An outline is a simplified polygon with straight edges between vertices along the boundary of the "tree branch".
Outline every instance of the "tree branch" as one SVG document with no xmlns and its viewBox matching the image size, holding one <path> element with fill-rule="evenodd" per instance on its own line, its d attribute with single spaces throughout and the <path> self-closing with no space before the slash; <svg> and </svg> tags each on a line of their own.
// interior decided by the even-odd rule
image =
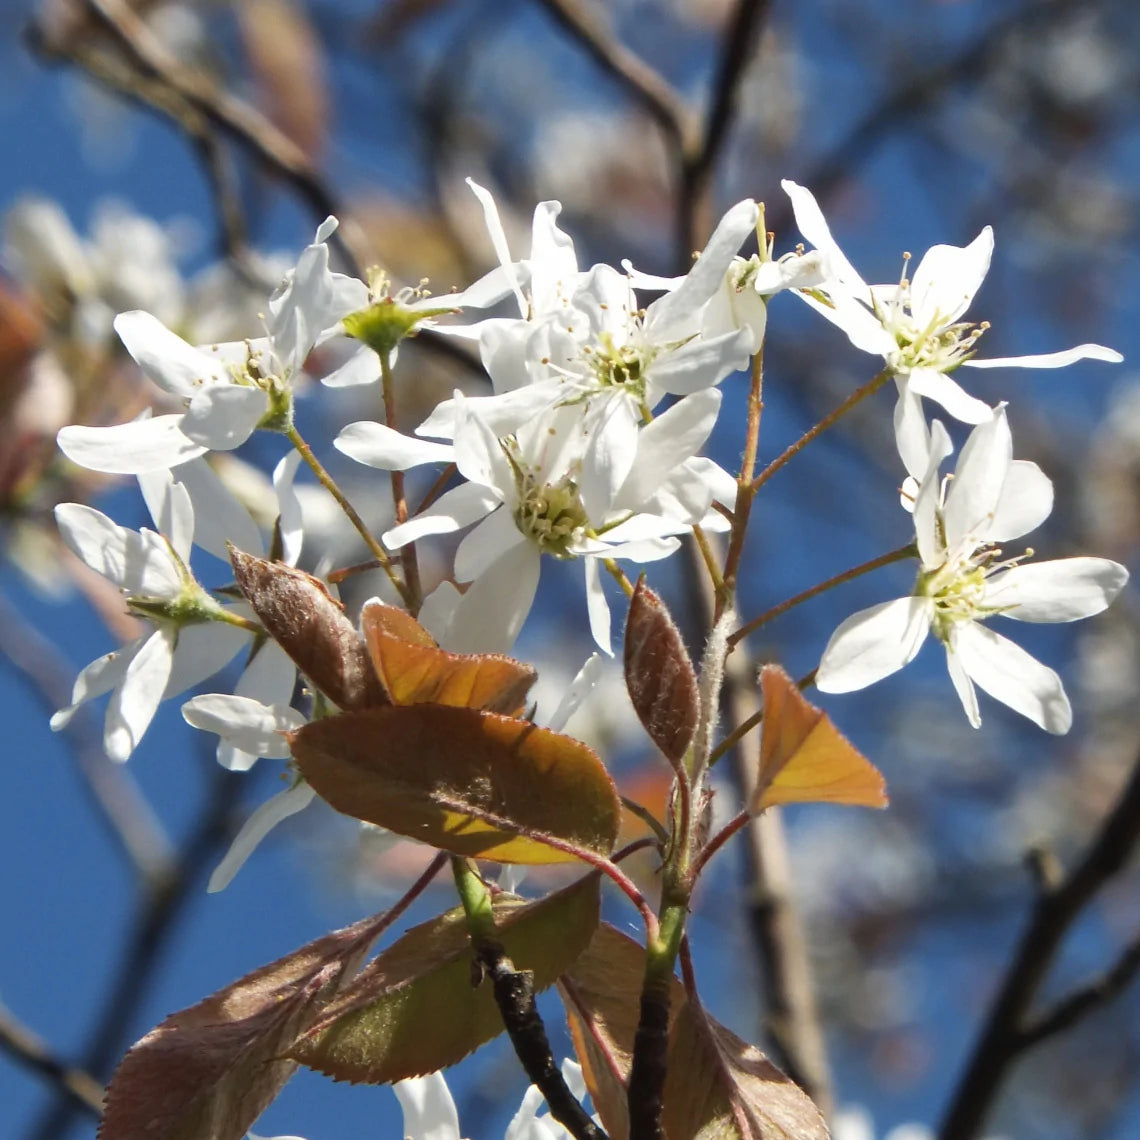
<svg viewBox="0 0 1140 1140">
<path fill-rule="evenodd" d="M 57 1057 L 40 1038 L 20 1022 L 4 1007 L 0 1005 L 0 1048 L 24 1067 L 42 1076 L 59 1090 L 75 1108 L 97 1119 L 102 1117 L 103 1086 L 85 1070 L 68 1064 Z"/>
<path fill-rule="evenodd" d="M 1069 929 L 1101 887 L 1120 871 L 1140 840 L 1140 757 L 1115 806 L 1079 864 L 1057 883 L 1044 883 L 978 1041 L 952 1097 L 939 1134 L 941 1140 L 970 1140 L 978 1134 L 1012 1065 L 1023 1051 L 1091 1009 L 1094 1003 L 1081 990 L 1034 1022 L 1028 1022 L 1029 1010 Z M 1104 1000 L 1121 990 L 1139 965 L 1131 960 L 1140 950 L 1133 945 L 1107 976 L 1115 979 Z"/>
</svg>

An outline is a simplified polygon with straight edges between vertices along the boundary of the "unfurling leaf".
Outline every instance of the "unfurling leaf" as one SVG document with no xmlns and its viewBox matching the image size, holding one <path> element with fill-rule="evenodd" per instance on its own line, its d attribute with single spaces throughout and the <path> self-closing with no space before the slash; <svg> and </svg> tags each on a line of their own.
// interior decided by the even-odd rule
<svg viewBox="0 0 1140 1140">
<path fill-rule="evenodd" d="M 756 1048 L 741 1040 L 690 1002 L 683 986 L 674 978 L 671 988 L 669 1049 L 662 1121 L 667 1140 L 826 1140 L 829 1134 L 825 1123 L 812 1101 Z M 644 948 L 608 924 L 600 924 L 591 943 L 560 984 L 572 1037 L 591 1096 L 611 1140 L 626 1140 L 629 1131 L 626 1098 L 645 962 Z"/>
<path fill-rule="evenodd" d="M 312 683 L 342 710 L 357 710 L 385 705 L 388 701 L 373 669 L 365 645 L 340 605 L 318 578 L 284 564 L 259 558 L 231 548 L 230 554 L 237 584 L 268 633 L 280 644 Z"/>
<path fill-rule="evenodd" d="M 455 1063 L 504 1029 L 489 981 L 477 987 L 472 982 L 472 954 L 467 924 L 461 907 L 414 928 L 376 958 L 327 1010 L 319 1023 L 292 1048 L 291 1057 L 340 1081 L 386 1083 L 431 1072 Z M 532 904 L 500 896 L 493 906 L 499 939 L 516 969 L 533 971 L 535 991 L 548 987 L 567 970 L 589 943 L 599 918 L 599 878 L 593 873 L 569 887 Z"/>
<path fill-rule="evenodd" d="M 620 820 L 620 804 L 614 784 L 597 755 L 586 744 L 531 723 L 493 713 L 432 704 L 387 707 L 340 715 L 306 725 L 289 738 L 297 766 L 311 786 L 338 811 L 456 854 L 510 863 L 534 864 L 573 861 L 582 853 L 608 856 L 614 848 Z"/>
<path fill-rule="evenodd" d="M 317 1021 L 324 1009 L 353 977 L 385 923 L 381 914 L 327 935 L 242 978 L 194 1006 L 174 1014 L 140 1040 L 122 1060 L 109 1085 L 99 1140 L 240 1140 L 293 1073 L 297 1063 L 286 1056 L 294 1041 Z"/>
<path fill-rule="evenodd" d="M 506 656 L 487 654 L 454 654 L 438 648 L 418 623 L 403 611 L 389 606 L 370 604 L 362 611 L 362 629 L 376 671 L 392 703 L 398 705 L 430 703 L 516 715 L 522 710 L 527 693 L 538 677 L 531 667 Z M 427 638 L 426 644 L 416 630 Z"/>
<path fill-rule="evenodd" d="M 624 668 L 626 684 L 633 706 L 649 736 L 676 769 L 692 741 L 699 716 L 699 699 L 696 675 L 678 630 L 662 600 L 641 579 L 638 583 L 630 602 L 624 640 Z"/>
<path fill-rule="evenodd" d="M 766 665 L 760 673 L 764 700 L 759 775 L 750 810 L 759 812 L 772 805 L 799 802 L 826 802 L 884 808 L 888 804 L 883 777 L 876 768 L 846 740 L 823 711 L 808 703 L 787 673 L 777 665 Z"/>
</svg>

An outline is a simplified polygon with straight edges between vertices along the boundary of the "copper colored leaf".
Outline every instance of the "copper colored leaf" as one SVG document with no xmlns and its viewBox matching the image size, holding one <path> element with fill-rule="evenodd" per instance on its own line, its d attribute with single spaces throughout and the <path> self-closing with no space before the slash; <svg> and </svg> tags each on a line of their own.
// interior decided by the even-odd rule
<svg viewBox="0 0 1140 1140">
<path fill-rule="evenodd" d="M 829 1131 L 811 1100 L 758 1050 L 719 1025 L 689 1001 L 683 986 L 675 978 L 671 990 L 669 1054 L 664 1096 L 663 1123 L 667 1140 L 826 1140 Z M 641 945 L 604 923 L 561 984 L 571 1033 L 593 1102 L 612 1140 L 625 1140 L 628 1135 L 626 1091 L 637 1024 L 645 958 Z"/>
<path fill-rule="evenodd" d="M 418 626 L 410 617 L 394 607 L 370 605 L 362 612 L 362 628 L 375 669 L 393 705 L 429 703 L 493 711 L 513 716 L 522 710 L 527 693 L 538 676 L 531 667 L 502 655 L 480 654 L 454 654 L 404 635 L 406 626 L 396 615 L 401 615 Z"/>
<path fill-rule="evenodd" d="M 375 916 L 327 935 L 242 978 L 194 1006 L 172 1015 L 138 1042 L 121 1062 L 109 1085 L 99 1140 L 240 1140 L 292 1074 L 297 1064 L 284 1056 L 300 1034 L 308 1029 L 356 972 L 382 927 L 384 916 Z"/>
<path fill-rule="evenodd" d="M 462 909 L 456 909 L 413 929 L 374 960 L 326 1011 L 319 1024 L 292 1049 L 292 1058 L 342 1081 L 385 1083 L 430 1072 L 452 1064 L 504 1030 L 489 981 L 477 987 L 473 986 L 471 946 Z M 533 971 L 536 991 L 547 987 L 570 966 L 590 941 L 599 917 L 599 877 L 594 873 L 563 890 L 532 904 L 502 897 L 494 906 L 500 941 L 517 969 Z"/>
<path fill-rule="evenodd" d="M 320 40 L 301 5 L 294 0 L 244 0 L 235 7 L 259 102 L 268 117 L 313 160 L 320 156 L 328 126 L 328 98 L 324 76 L 324 63 Z"/>
<path fill-rule="evenodd" d="M 361 614 L 361 624 L 367 641 L 369 628 L 377 628 L 404 641 L 419 645 L 434 647 L 437 643 L 430 633 L 410 614 L 405 610 L 373 600 L 365 604 Z"/>
<path fill-rule="evenodd" d="M 827 802 L 874 807 L 887 807 L 884 780 L 876 768 L 841 735 L 827 715 L 804 699 L 793 680 L 778 666 L 766 665 L 760 673 L 764 701 L 759 778 L 750 809 L 759 812 L 772 805 L 796 802 Z"/>
<path fill-rule="evenodd" d="M 678 630 L 663 602 L 641 579 L 631 599 L 624 637 L 624 665 L 626 685 L 633 705 L 650 738 L 675 767 L 679 765 L 693 738 L 699 715 L 697 678 Z"/>
<path fill-rule="evenodd" d="M 381 708 L 340 715 L 304 726 L 290 738 L 297 766 L 313 788 L 339 811 L 454 853 L 511 863 L 535 864 L 574 861 L 578 850 L 606 856 L 612 851 L 620 821 L 620 805 L 614 784 L 596 754 L 581 742 L 521 720 L 471 709 L 424 704 Z"/>
<path fill-rule="evenodd" d="M 365 645 L 341 607 L 318 578 L 284 564 L 259 558 L 231 548 L 231 559 L 237 583 L 267 632 L 279 643 L 313 684 L 340 708 L 350 711 L 387 704 L 387 699 L 373 669 Z"/>
</svg>

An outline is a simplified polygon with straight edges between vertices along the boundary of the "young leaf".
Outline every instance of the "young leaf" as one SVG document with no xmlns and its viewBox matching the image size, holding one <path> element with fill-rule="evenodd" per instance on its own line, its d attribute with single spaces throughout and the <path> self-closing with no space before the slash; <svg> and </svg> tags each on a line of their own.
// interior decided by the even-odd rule
<svg viewBox="0 0 1140 1140">
<path fill-rule="evenodd" d="M 577 849 L 608 857 L 617 838 L 621 807 L 613 782 L 595 753 L 579 741 L 525 721 L 483 711 L 423 703 L 348 713 L 306 725 L 289 738 L 297 766 L 312 787 L 339 811 L 453 853 L 503 862 L 533 864 L 575 861 Z"/>
<path fill-rule="evenodd" d="M 886 807 L 885 782 L 876 768 L 842 736 L 824 712 L 809 703 L 786 672 L 777 665 L 766 665 L 760 673 L 764 700 L 759 779 L 750 809 L 757 813 L 774 804 L 815 801 L 874 807 Z"/>
<path fill-rule="evenodd" d="M 410 617 L 395 607 L 367 605 L 362 614 L 362 630 L 376 671 L 392 703 L 398 705 L 429 703 L 486 710 L 511 715 L 521 713 L 527 693 L 538 677 L 531 667 L 502 655 L 480 654 L 454 654 L 405 635 L 415 631 L 394 615 L 401 615 L 426 634 Z"/>
<path fill-rule="evenodd" d="M 626 684 L 633 705 L 649 736 L 676 769 L 693 739 L 699 715 L 699 699 L 696 675 L 678 630 L 662 600 L 641 578 L 631 599 L 624 638 L 624 667 Z"/>
<path fill-rule="evenodd" d="M 674 978 L 671 995 L 669 1056 L 664 1096 L 663 1125 L 668 1140 L 827 1140 L 828 1130 L 813 1102 L 757 1049 L 738 1038 L 690 1002 L 683 986 Z M 628 1133 L 626 1089 L 639 1013 L 639 998 L 645 966 L 644 948 L 606 923 L 600 925 L 590 945 L 560 984 L 572 1037 L 593 1102 L 612 1140 L 626 1140 Z"/>
<path fill-rule="evenodd" d="M 326 1011 L 320 1022 L 292 1047 L 291 1057 L 340 1081 L 386 1083 L 431 1072 L 455 1063 L 505 1029 L 488 982 L 476 987 L 472 981 L 472 950 L 461 907 L 414 928 L 374 960 Z M 493 905 L 499 938 L 516 969 L 533 971 L 536 992 L 547 987 L 572 964 L 589 942 L 599 919 L 599 875 L 591 874 L 565 889 L 532 904 L 502 897 Z"/>
<path fill-rule="evenodd" d="M 374 599 L 364 605 L 361 615 L 361 622 L 367 642 L 367 632 L 370 627 L 378 628 L 404 641 L 419 645 L 434 647 L 437 643 L 430 633 L 408 612 L 398 607 L 387 605 Z"/>
<path fill-rule="evenodd" d="M 115 1072 L 109 1087 L 98 1140 L 240 1140 L 296 1069 L 296 1063 L 285 1056 L 299 1035 L 306 1031 L 354 975 L 383 926 L 383 915 L 372 917 L 318 939 L 236 981 L 196 1005 L 172 1015 L 133 1046 Z"/>
<path fill-rule="evenodd" d="M 366 648 L 342 608 L 319 579 L 284 564 L 259 558 L 231 548 L 231 556 L 236 582 L 268 633 L 278 642 L 315 686 L 340 708 L 348 711 L 386 705 L 387 699 L 371 665 Z"/>
</svg>

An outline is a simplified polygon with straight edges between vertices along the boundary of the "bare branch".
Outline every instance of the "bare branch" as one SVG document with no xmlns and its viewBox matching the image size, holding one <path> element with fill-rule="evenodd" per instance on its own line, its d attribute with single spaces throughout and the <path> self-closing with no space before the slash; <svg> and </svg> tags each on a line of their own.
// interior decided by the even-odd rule
<svg viewBox="0 0 1140 1140">
<path fill-rule="evenodd" d="M 0 1005 L 0 1047 L 20 1064 L 43 1077 L 57 1088 L 74 1107 L 97 1119 L 102 1117 L 103 1086 L 86 1071 L 60 1060 L 39 1037 L 14 1017 L 9 1010 Z"/>
<path fill-rule="evenodd" d="M 539 0 L 551 17 L 570 34 L 603 69 L 622 84 L 660 125 L 678 153 L 686 153 L 693 145 L 697 123 L 675 88 L 646 62 L 619 42 L 594 9 L 584 0 Z"/>
<path fill-rule="evenodd" d="M 940 1140 L 970 1140 L 978 1134 L 1013 1063 L 1027 1048 L 1075 1020 L 1095 1004 L 1083 989 L 1034 1022 L 1027 1022 L 1029 1010 L 1067 933 L 1100 888 L 1118 873 L 1140 841 L 1140 757 L 1117 802 L 1080 863 L 1055 886 L 1046 877 L 1027 926 L 1013 954 L 986 1023 L 949 1104 L 940 1133 Z M 1105 977 L 1112 980 L 1104 1000 L 1120 991 L 1140 965 L 1131 959 L 1140 952 L 1134 945 Z"/>
</svg>

